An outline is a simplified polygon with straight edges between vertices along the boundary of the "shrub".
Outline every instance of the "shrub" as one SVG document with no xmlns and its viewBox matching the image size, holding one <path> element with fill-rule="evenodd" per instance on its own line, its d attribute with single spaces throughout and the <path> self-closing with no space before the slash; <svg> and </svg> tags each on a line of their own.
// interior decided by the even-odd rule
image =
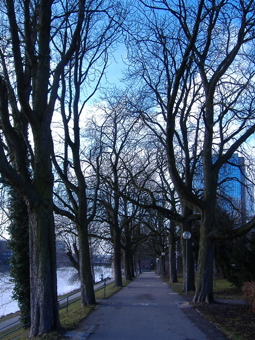
<svg viewBox="0 0 255 340">
<path fill-rule="evenodd" d="M 242 289 L 243 290 L 245 302 L 250 306 L 251 306 L 253 313 L 255 313 L 255 281 L 251 281 L 253 282 L 245 282 Z"/>
</svg>

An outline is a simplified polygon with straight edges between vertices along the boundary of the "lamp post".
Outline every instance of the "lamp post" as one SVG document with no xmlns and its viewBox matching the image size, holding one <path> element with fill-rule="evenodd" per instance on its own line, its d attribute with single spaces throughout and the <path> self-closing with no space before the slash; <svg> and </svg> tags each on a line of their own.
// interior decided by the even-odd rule
<svg viewBox="0 0 255 340">
<path fill-rule="evenodd" d="M 162 252 L 161 256 L 162 254 L 162 275 L 164 279 L 164 271 L 165 267 L 164 269 L 165 265 L 165 260 L 164 262 L 165 258 L 164 259 L 165 256 L 165 252 Z"/>
<path fill-rule="evenodd" d="M 185 231 L 182 236 L 183 236 L 183 239 L 186 240 L 186 295 L 188 295 L 188 241 L 191 237 L 191 233 L 189 231 Z"/>
</svg>

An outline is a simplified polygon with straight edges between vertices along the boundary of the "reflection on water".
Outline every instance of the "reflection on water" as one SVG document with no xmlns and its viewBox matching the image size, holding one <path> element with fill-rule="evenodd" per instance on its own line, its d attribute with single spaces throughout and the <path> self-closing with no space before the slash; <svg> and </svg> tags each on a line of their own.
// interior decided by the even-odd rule
<svg viewBox="0 0 255 340">
<path fill-rule="evenodd" d="M 8 314 L 13 313 L 19 310 L 17 302 L 18 301 L 12 300 L 12 292 L 14 284 L 10 282 L 10 277 L 8 272 L 0 273 L 0 317 Z M 75 269 L 71 267 L 62 267 L 57 270 L 58 294 L 59 295 L 65 294 L 79 288 L 79 282 L 77 281 L 73 282 L 72 277 L 77 273 Z M 95 267 L 94 270 L 95 278 L 95 282 L 100 281 L 102 273 L 104 278 L 108 277 L 112 277 L 112 272 L 111 268 L 103 267 Z"/>
</svg>

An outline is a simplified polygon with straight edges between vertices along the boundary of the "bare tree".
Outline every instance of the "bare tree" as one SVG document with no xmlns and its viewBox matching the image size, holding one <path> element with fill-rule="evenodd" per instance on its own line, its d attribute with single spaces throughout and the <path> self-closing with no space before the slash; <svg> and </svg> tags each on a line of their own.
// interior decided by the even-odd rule
<svg viewBox="0 0 255 340">
<path fill-rule="evenodd" d="M 102 157 L 103 161 L 100 173 L 101 183 L 102 181 L 99 198 L 99 202 L 104 208 L 108 218 L 107 223 L 110 228 L 110 232 L 113 243 L 114 252 L 115 282 L 115 286 L 122 286 L 121 267 L 121 251 L 123 247 L 122 238 L 122 234 L 124 226 L 124 218 L 121 220 L 121 213 L 123 217 L 125 203 L 122 196 L 127 188 L 129 176 L 125 168 L 125 164 L 130 163 L 130 159 L 132 159 L 137 151 L 137 146 L 139 142 L 143 137 L 138 135 L 139 127 L 139 118 L 132 114 L 132 107 L 128 107 L 128 94 L 122 93 L 108 96 L 105 100 L 106 104 L 99 107 L 99 111 L 101 111 L 102 117 L 97 128 L 99 134 L 97 138 L 101 140 L 103 156 Z"/>
<path fill-rule="evenodd" d="M 5 30 L 0 43 L 1 72 L 0 81 L 0 105 L 1 127 L 0 156 L 0 172 L 23 196 L 27 202 L 29 218 L 30 264 L 31 318 L 30 337 L 35 336 L 59 328 L 56 273 L 56 259 L 52 193 L 53 187 L 53 179 L 51 163 L 51 131 L 50 127 L 58 90 L 60 77 L 63 69 L 70 60 L 76 48 L 84 17 L 84 1 L 65 2 L 54 2 L 50 0 L 32 1 L 28 0 L 18 1 L 9 0 L 3 3 L 1 10 L 2 30 Z M 21 135 L 29 151 L 29 155 L 24 162 L 24 153 L 20 149 L 23 144 L 19 143 L 19 137 L 13 125 L 13 116 L 20 120 L 22 133 L 24 125 L 28 125 L 31 135 Z M 66 49 L 61 51 L 56 49 L 57 41 L 63 37 L 63 31 L 68 37 Z M 73 20 L 72 25 L 68 26 L 70 15 Z M 13 158 L 9 159 L 8 147 Z M 29 171 L 26 170 L 29 162 Z"/>
<path fill-rule="evenodd" d="M 199 0 L 191 3 L 172 1 L 137 1 L 141 15 L 137 20 L 137 26 L 133 24 L 129 42 L 130 72 L 143 81 L 141 88 L 157 110 L 153 110 L 161 117 L 153 121 L 150 117 L 150 123 L 159 125 L 159 121 L 164 122 L 163 129 L 166 135 L 166 146 L 169 170 L 175 187 L 183 203 L 190 209 L 194 209 L 201 214 L 198 278 L 194 302 L 203 301 L 213 302 L 213 286 L 212 282 L 214 246 L 216 237 L 225 237 L 215 226 L 215 214 L 219 172 L 221 168 L 254 132 L 254 102 L 253 98 L 254 86 L 254 31 L 255 9 L 253 1 L 213 1 Z M 194 176 L 191 182 L 188 175 L 195 165 L 202 165 L 203 179 L 198 187 Z M 234 231 L 235 236 L 254 228 L 254 217 L 249 223 Z M 184 172 L 180 170 L 179 164 L 180 149 L 186 159 Z"/>
<path fill-rule="evenodd" d="M 79 243 L 79 270 L 81 285 L 81 292 L 82 304 L 95 304 L 95 299 L 91 269 L 88 231 L 89 225 L 93 220 L 96 212 L 97 194 L 99 187 L 99 176 L 100 148 L 93 151 L 96 153 L 95 158 L 85 145 L 88 141 L 88 136 L 82 137 L 80 130 L 81 125 L 85 124 L 86 104 L 97 91 L 107 66 L 111 50 L 119 36 L 121 23 L 124 17 L 121 8 L 117 8 L 114 2 L 93 0 L 85 4 L 85 14 L 80 35 L 74 56 L 66 68 L 62 70 L 61 79 L 60 110 L 64 133 L 64 137 L 62 153 L 58 155 L 58 148 L 56 147 L 56 156 L 53 157 L 54 165 L 60 178 L 64 183 L 68 199 L 65 203 L 65 209 L 55 208 L 55 211 L 68 217 L 76 224 Z M 65 51 L 65 39 L 63 49 Z"/>
</svg>

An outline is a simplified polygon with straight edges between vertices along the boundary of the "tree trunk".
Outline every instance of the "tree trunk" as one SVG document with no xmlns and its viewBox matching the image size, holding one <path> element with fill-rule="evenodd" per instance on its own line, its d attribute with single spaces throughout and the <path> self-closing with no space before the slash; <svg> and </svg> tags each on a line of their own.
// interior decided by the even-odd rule
<svg viewBox="0 0 255 340">
<path fill-rule="evenodd" d="M 213 226 L 213 220 L 210 212 L 205 211 L 205 215 L 201 222 L 200 234 L 199 251 L 198 262 L 197 281 L 197 285 L 195 295 L 192 302 L 205 302 L 210 303 L 214 302 L 213 289 L 213 271 L 214 249 L 214 241 L 208 237 L 209 230 L 212 230 Z"/>
<path fill-rule="evenodd" d="M 56 259 L 55 238 L 52 208 L 52 200 L 48 201 L 46 199 L 43 203 L 35 206 L 28 204 L 29 222 L 30 269 L 30 291 L 31 313 L 31 319 L 30 338 L 50 331 L 58 329 L 60 325 L 59 320 L 57 292 Z"/>
<path fill-rule="evenodd" d="M 196 302 L 205 302 L 210 303 L 214 302 L 213 291 L 213 271 L 214 249 L 214 240 L 209 236 L 215 227 L 215 214 L 217 195 L 218 172 L 213 167 L 212 156 L 210 152 L 212 146 L 213 106 L 213 100 L 209 97 L 206 115 L 207 131 L 206 129 L 205 137 L 203 158 L 204 180 L 204 198 L 205 206 L 201 214 L 200 240 L 199 243 L 198 266 L 197 277 L 197 285 L 195 295 L 193 301 Z"/>
<path fill-rule="evenodd" d="M 124 253 L 125 267 L 125 278 L 126 280 L 130 280 L 132 279 L 131 275 L 130 260 L 130 256 L 128 248 L 127 250 L 126 248 Z"/>
<path fill-rule="evenodd" d="M 166 271 L 165 270 L 165 256 L 164 254 L 161 258 L 162 264 L 162 276 L 164 279 Z"/>
<path fill-rule="evenodd" d="M 134 269 L 133 256 L 133 252 L 129 249 L 125 249 L 125 256 L 124 254 L 125 262 L 125 279 L 128 280 L 132 280 L 134 277 Z"/>
<path fill-rule="evenodd" d="M 131 275 L 131 279 L 135 277 L 135 273 L 134 270 L 135 272 L 134 265 L 134 255 L 132 251 L 130 258 L 130 267 Z"/>
<path fill-rule="evenodd" d="M 175 228 L 175 223 L 172 221 L 170 221 L 170 225 L 169 242 L 169 282 L 172 283 L 178 282 L 177 276 L 176 261 L 176 242 L 174 230 Z"/>
<path fill-rule="evenodd" d="M 96 300 L 95 301 L 95 296 L 93 284 L 93 278 L 91 270 L 91 265 L 90 252 L 88 234 L 87 228 L 83 226 L 78 226 L 79 248 L 79 266 L 81 290 L 81 302 L 83 306 L 87 305 L 88 304 L 95 304 Z"/>
<path fill-rule="evenodd" d="M 31 321 L 30 336 L 41 335 L 50 331 L 60 329 L 58 306 L 56 264 L 56 255 L 55 232 L 53 213 L 53 178 L 50 155 L 51 147 L 51 142 L 50 129 L 45 127 L 45 129 L 40 128 L 34 130 L 35 157 L 34 179 L 33 184 L 37 197 L 36 201 L 27 201 L 28 208 L 29 224 L 30 280 L 30 285 Z"/>
<path fill-rule="evenodd" d="M 120 235 L 120 231 L 115 229 L 114 238 L 114 261 L 115 279 L 115 287 L 120 286 L 121 288 L 122 284 L 121 265 L 121 246 Z"/>
<path fill-rule="evenodd" d="M 138 271 L 139 269 L 139 275 L 141 272 L 141 260 L 139 258 L 138 264 L 138 269 L 139 267 Z"/>
<path fill-rule="evenodd" d="M 125 274 L 125 279 L 128 280 L 132 280 L 131 266 L 132 260 L 132 251 L 130 250 L 131 246 L 131 239 L 128 222 L 125 227 L 125 243 L 124 258 L 125 264 L 124 262 Z"/>
<path fill-rule="evenodd" d="M 118 222 L 119 214 L 119 209 L 118 178 L 117 168 L 116 163 L 113 168 L 114 178 L 114 199 L 113 218 L 113 222 L 114 252 L 114 259 L 115 281 L 115 287 L 119 287 L 118 286 L 122 287 L 122 283 L 121 264 L 121 230 L 119 227 L 119 220 Z"/>
</svg>

